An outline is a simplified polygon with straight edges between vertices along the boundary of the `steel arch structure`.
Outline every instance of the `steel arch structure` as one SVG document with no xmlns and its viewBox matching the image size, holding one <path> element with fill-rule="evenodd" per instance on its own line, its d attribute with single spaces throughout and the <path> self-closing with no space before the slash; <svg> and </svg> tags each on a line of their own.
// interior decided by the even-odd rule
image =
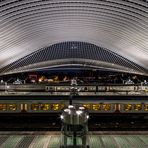
<svg viewBox="0 0 148 148">
<path fill-rule="evenodd" d="M 92 66 L 108 68 L 112 70 L 122 71 L 147 75 L 148 73 L 148 4 L 147 0 L 28 0 L 1 0 L 0 3 L 0 75 L 26 71 L 26 69 L 34 69 L 38 68 L 58 66 L 60 60 L 60 65 L 69 64 L 87 64 Z M 70 49 L 63 46 L 65 45 L 73 47 L 73 44 L 78 44 L 78 49 Z M 46 59 L 44 55 L 48 50 L 49 59 Z M 34 61 L 34 57 L 33 55 L 38 54 L 36 61 Z M 60 48 L 54 49 L 58 44 Z M 28 62 L 24 59 L 30 57 Z M 55 50 L 54 58 L 51 58 Z M 93 49 L 88 47 L 93 45 Z M 68 55 L 63 57 L 63 53 Z M 87 45 L 87 51 L 85 47 Z M 83 54 L 85 50 L 85 54 Z"/>
</svg>

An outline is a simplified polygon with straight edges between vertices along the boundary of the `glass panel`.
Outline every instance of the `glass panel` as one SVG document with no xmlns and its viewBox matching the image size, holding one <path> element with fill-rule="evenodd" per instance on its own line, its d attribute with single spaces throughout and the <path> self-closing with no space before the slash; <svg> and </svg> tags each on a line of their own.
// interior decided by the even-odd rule
<svg viewBox="0 0 148 148">
<path fill-rule="evenodd" d="M 91 104 L 83 104 L 83 108 L 84 107 L 87 109 L 91 109 Z"/>
<path fill-rule="evenodd" d="M 60 110 L 60 104 L 52 104 L 51 107 L 51 109 L 55 111 Z"/>
<path fill-rule="evenodd" d="M 101 105 L 99 104 L 94 104 L 93 103 L 92 108 L 94 111 L 98 111 L 101 110 Z"/>
<path fill-rule="evenodd" d="M 144 106 L 144 110 L 147 111 L 148 111 L 148 104 L 145 104 Z"/>
<path fill-rule="evenodd" d="M 62 110 L 64 107 L 66 106 L 64 104 L 60 104 Z"/>
<path fill-rule="evenodd" d="M 134 104 L 134 109 L 135 111 L 139 111 L 142 110 L 142 104 Z"/>
<path fill-rule="evenodd" d="M 102 110 L 107 111 L 111 110 L 111 104 L 103 104 L 102 106 Z"/>
<path fill-rule="evenodd" d="M 31 109 L 35 111 L 40 110 L 40 104 L 31 104 Z"/>
<path fill-rule="evenodd" d="M 8 104 L 8 110 L 15 111 L 17 109 L 17 105 L 15 104 Z"/>
<path fill-rule="evenodd" d="M 131 111 L 132 109 L 132 104 L 124 104 L 124 111 Z"/>
<path fill-rule="evenodd" d="M 0 104 L 0 110 L 2 111 L 6 111 L 7 109 L 7 104 Z"/>
<path fill-rule="evenodd" d="M 49 110 L 49 104 L 41 104 L 41 110 L 45 111 Z"/>
</svg>

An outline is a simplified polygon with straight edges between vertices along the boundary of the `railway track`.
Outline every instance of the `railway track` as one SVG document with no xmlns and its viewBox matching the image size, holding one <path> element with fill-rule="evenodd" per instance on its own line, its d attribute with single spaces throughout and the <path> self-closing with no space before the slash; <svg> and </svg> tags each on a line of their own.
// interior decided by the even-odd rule
<svg viewBox="0 0 148 148">
<path fill-rule="evenodd" d="M 34 114 L 30 115 L 24 114 L 20 116 L 18 115 L 9 116 L 5 114 L 4 116 L 0 115 L 0 131 L 60 131 L 61 127 L 61 122 L 58 114 L 56 115 L 50 116 L 47 114 L 41 115 L 43 114 L 38 115 Z M 148 131 L 148 119 L 143 116 L 138 116 L 140 117 L 134 116 L 124 116 L 108 115 L 97 116 L 99 115 L 93 116 L 90 115 L 90 120 L 89 118 L 88 126 L 90 131 L 137 131 L 141 130 L 144 131 Z"/>
</svg>

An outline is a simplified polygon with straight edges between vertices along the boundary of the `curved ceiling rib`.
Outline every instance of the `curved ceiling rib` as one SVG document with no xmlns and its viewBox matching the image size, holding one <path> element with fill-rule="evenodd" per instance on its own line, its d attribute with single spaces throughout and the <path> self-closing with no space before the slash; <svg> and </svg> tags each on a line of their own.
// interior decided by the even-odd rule
<svg viewBox="0 0 148 148">
<path fill-rule="evenodd" d="M 0 3 L 0 71 L 2 75 L 4 72 L 8 73 L 16 68 L 13 64 L 17 62 L 18 65 L 23 68 L 23 66 L 21 62 L 23 58 L 33 53 L 41 51 L 38 49 L 46 49 L 62 42 L 67 43 L 73 41 L 78 41 L 82 44 L 86 43 L 91 43 L 96 45 L 94 50 L 104 51 L 101 49 L 110 49 L 109 53 L 113 53 L 119 56 L 116 64 L 122 66 L 123 68 L 130 68 L 139 73 L 148 74 L 148 4 L 147 0 L 76 0 L 28 0 L 30 1 L 22 0 L 1 0 Z M 79 56 L 77 57 L 68 55 L 65 59 L 74 58 L 78 60 Z M 80 48 L 77 55 L 81 55 L 83 48 Z M 88 58 L 86 54 L 82 59 L 90 59 L 96 56 Z M 102 61 L 101 56 L 100 58 L 94 60 Z M 92 49 L 91 54 L 95 54 Z M 46 58 L 41 60 L 46 62 Z M 102 56 L 104 63 L 106 61 Z M 32 56 L 30 60 L 34 60 Z M 63 53 L 59 52 L 62 55 Z M 62 56 L 59 59 L 62 59 Z M 38 61 L 37 63 L 42 61 Z"/>
<path fill-rule="evenodd" d="M 93 44 L 82 42 L 78 42 L 75 41 L 71 42 L 66 42 L 58 43 L 42 49 L 36 51 L 12 63 L 1 69 L 1 73 L 6 74 L 21 72 L 33 70 L 40 69 L 44 67 L 48 67 L 49 68 L 58 66 L 56 65 L 71 64 L 80 64 L 87 65 L 92 67 L 93 65 L 98 68 L 103 67 L 106 69 L 109 69 L 114 71 L 118 71 L 136 73 L 141 73 L 139 74 L 145 73 L 146 70 L 143 68 L 123 57 L 113 52 L 108 50 L 101 47 L 99 47 Z"/>
<path fill-rule="evenodd" d="M 121 72 L 130 73 L 128 72 L 135 74 L 142 74 L 140 73 L 135 71 L 135 70 L 124 67 L 116 64 L 104 62 L 90 59 L 85 59 L 74 58 L 70 59 L 50 60 L 33 64 L 21 67 L 17 68 L 19 69 L 10 70 L 7 74 L 7 72 L 2 75 L 4 75 L 17 73 L 28 72 L 46 69 L 51 70 L 49 69 L 55 70 L 60 67 L 64 69 L 68 67 L 70 67 L 72 69 L 76 67 L 82 68 L 84 69 L 88 68 L 95 69 L 99 69 L 111 71 L 117 72 Z"/>
</svg>

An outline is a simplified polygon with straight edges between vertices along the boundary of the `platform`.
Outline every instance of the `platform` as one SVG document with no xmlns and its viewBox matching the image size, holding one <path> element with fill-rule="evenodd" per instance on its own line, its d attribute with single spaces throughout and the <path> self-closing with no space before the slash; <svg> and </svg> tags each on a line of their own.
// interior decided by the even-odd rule
<svg viewBox="0 0 148 148">
<path fill-rule="evenodd" d="M 60 146 L 60 132 L 0 132 L 0 148 L 59 148 Z M 90 132 L 89 134 L 89 138 L 90 148 L 148 148 L 148 132 L 144 131 L 140 132 L 123 132 L 125 131 L 119 132 L 113 132 L 109 131 L 111 132 Z"/>
</svg>

